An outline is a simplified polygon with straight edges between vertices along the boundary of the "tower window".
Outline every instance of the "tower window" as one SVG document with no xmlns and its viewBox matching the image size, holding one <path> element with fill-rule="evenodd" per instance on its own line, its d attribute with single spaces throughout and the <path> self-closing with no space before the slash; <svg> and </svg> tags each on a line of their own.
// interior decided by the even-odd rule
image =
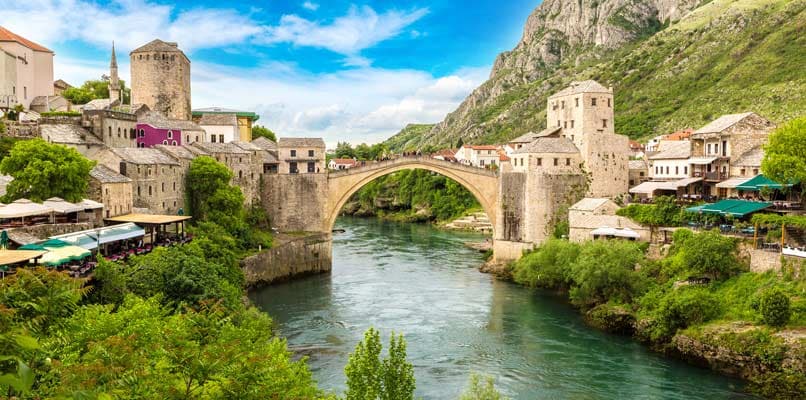
<svg viewBox="0 0 806 400">
<path fill-rule="evenodd" d="M 553 161 L 554 166 L 558 166 L 558 158 L 554 158 Z"/>
<path fill-rule="evenodd" d="M 561 108 L 564 109 L 565 107 L 565 101 L 561 101 Z"/>
<path fill-rule="evenodd" d="M 112 128 L 110 125 L 108 128 L 108 135 L 111 139 L 112 135 Z"/>
<path fill-rule="evenodd" d="M 559 119 L 557 122 L 557 127 L 560 127 L 561 125 L 561 123 Z"/>
<path fill-rule="evenodd" d="M 579 98 L 575 98 L 575 106 L 578 107 L 579 107 Z"/>
<path fill-rule="evenodd" d="M 170 139 L 174 138 L 173 137 L 173 133 L 170 129 L 167 133 L 167 137 Z"/>
<path fill-rule="evenodd" d="M 594 98 L 591 98 L 591 106 L 596 106 L 597 104 L 597 100 L 594 96 Z"/>
<path fill-rule="evenodd" d="M 607 119 L 606 119 L 601 120 L 603 121 L 603 128 L 607 128 Z"/>
<path fill-rule="evenodd" d="M 609 97 L 607 100 L 607 106 L 610 107 L 611 107 L 611 100 Z"/>
<path fill-rule="evenodd" d="M 566 158 L 566 164 L 564 165 L 569 166 L 570 166 L 570 160 L 571 162 L 570 158 Z"/>
<path fill-rule="evenodd" d="M 571 120 L 571 128 L 574 128 L 574 120 Z"/>
</svg>

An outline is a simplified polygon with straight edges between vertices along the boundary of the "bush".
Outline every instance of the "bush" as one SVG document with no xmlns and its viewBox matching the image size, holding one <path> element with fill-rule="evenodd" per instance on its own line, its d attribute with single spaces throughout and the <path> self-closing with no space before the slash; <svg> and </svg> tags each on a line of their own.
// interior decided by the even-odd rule
<svg viewBox="0 0 806 400">
<path fill-rule="evenodd" d="M 532 252 L 527 254 L 515 263 L 513 276 L 516 282 L 532 287 L 557 288 L 566 286 L 569 279 L 568 275 L 572 263 L 576 261 L 580 251 L 580 246 L 565 240 L 551 239 Z"/>
<path fill-rule="evenodd" d="M 787 324 L 791 315 L 790 302 L 789 297 L 778 288 L 768 290 L 762 294 L 758 305 L 764 322 L 768 325 L 776 327 L 780 327 Z"/>
<path fill-rule="evenodd" d="M 719 280 L 727 278 L 739 272 L 741 265 L 735 254 L 737 243 L 734 238 L 724 236 L 716 232 L 712 231 L 695 234 L 689 234 L 683 231 L 674 235 L 675 241 L 673 256 L 669 258 L 666 272 L 671 276 L 677 276 L 684 279 L 691 277 L 699 277 L 706 276 Z"/>
<path fill-rule="evenodd" d="M 657 308 L 652 315 L 654 325 L 651 334 L 653 340 L 667 339 L 674 335 L 678 330 L 694 324 L 705 322 L 719 315 L 719 300 L 705 287 L 682 287 L 668 291 L 665 296 L 661 298 Z"/>
<path fill-rule="evenodd" d="M 572 302 L 579 306 L 588 307 L 612 301 L 620 303 L 629 304 L 635 296 L 640 295 L 643 291 L 645 286 L 644 277 L 635 270 L 636 265 L 644 261 L 644 255 L 639 243 L 616 240 L 612 241 L 597 241 L 586 243 L 582 248 L 578 258 L 571 266 L 570 275 L 572 285 L 570 296 Z"/>
<path fill-rule="evenodd" d="M 806 377 L 802 374 L 792 371 L 786 371 L 782 372 L 770 372 L 757 377 L 753 378 L 748 388 L 752 392 L 764 398 L 777 399 L 802 399 L 803 394 L 806 393 Z"/>
<path fill-rule="evenodd" d="M 484 381 L 482 384 L 482 377 L 474 373 L 470 376 L 469 386 L 462 394 L 458 400 L 506 400 L 507 398 L 503 396 L 500 392 L 495 389 L 493 377 L 484 377 Z"/>
</svg>

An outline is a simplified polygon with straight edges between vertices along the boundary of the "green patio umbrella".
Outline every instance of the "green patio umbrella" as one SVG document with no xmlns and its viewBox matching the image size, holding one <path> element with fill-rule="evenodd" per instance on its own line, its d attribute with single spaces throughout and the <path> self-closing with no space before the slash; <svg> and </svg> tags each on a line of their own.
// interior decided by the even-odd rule
<svg viewBox="0 0 806 400">
<path fill-rule="evenodd" d="M 3 230 L 0 234 L 0 247 L 2 247 L 2 249 L 7 249 L 9 242 L 9 238 L 8 234 L 6 230 Z"/>
</svg>

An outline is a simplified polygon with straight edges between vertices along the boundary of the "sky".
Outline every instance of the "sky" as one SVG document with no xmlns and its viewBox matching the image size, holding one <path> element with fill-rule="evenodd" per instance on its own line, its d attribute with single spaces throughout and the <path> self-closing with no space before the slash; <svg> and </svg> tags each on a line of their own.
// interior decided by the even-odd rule
<svg viewBox="0 0 806 400">
<path fill-rule="evenodd" d="M 340 141 L 375 143 L 386 139 L 409 123 L 438 123 L 474 89 L 486 79 L 497 54 L 513 48 L 520 38 L 525 20 L 540 0 L 423 0 L 419 1 L 357 0 L 293 0 L 214 1 L 206 0 L 167 2 L 159 0 L 0 0 L 0 25 L 55 51 L 54 79 L 62 79 L 75 86 L 108 73 L 110 48 L 115 41 L 121 79 L 129 81 L 128 52 L 156 38 L 177 42 L 191 60 L 192 108 L 219 106 L 254 111 L 260 115 L 259 122 L 283 136 L 324 137 L 330 148 Z"/>
</svg>

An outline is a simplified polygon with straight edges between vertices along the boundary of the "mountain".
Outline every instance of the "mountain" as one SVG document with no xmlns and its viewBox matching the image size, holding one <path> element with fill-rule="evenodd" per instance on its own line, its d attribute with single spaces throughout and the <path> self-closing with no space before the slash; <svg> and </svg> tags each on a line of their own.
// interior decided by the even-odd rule
<svg viewBox="0 0 806 400">
<path fill-rule="evenodd" d="M 472 92 L 464 102 L 441 122 L 429 128 L 425 125 L 409 126 L 386 142 L 394 150 L 430 147 L 449 147 L 461 138 L 464 143 L 493 143 L 502 142 L 530 131 L 538 131 L 545 127 L 546 97 L 574 81 L 592 79 L 615 89 L 616 132 L 635 138 L 644 138 L 688 127 L 699 127 L 722 114 L 754 111 L 776 122 L 781 122 L 806 113 L 806 75 L 803 70 L 806 60 L 806 0 L 546 0 L 528 17 L 521 40 L 515 48 L 498 56 L 488 80 Z"/>
</svg>

